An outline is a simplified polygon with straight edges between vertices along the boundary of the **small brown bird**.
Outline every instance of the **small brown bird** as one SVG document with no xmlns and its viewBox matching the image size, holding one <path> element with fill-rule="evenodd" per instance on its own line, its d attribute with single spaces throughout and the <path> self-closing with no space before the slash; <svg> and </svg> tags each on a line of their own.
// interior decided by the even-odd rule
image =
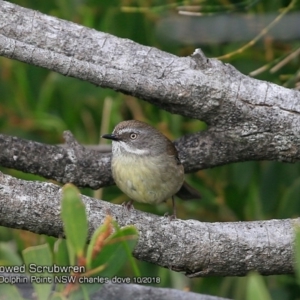
<svg viewBox="0 0 300 300">
<path fill-rule="evenodd" d="M 148 124 L 135 120 L 130 120 L 119 123 L 114 129 L 112 134 L 106 134 L 101 137 L 112 140 L 112 161 L 111 165 L 113 177 L 118 187 L 127 195 L 132 199 L 129 205 L 131 206 L 133 200 L 144 203 L 155 204 L 163 202 L 172 197 L 173 211 L 173 217 L 176 218 L 176 209 L 174 199 L 175 194 L 180 198 L 184 200 L 195 199 L 201 199 L 200 193 L 189 185 L 184 180 L 184 169 L 178 157 L 178 153 L 173 143 L 165 136 L 160 132 Z"/>
</svg>

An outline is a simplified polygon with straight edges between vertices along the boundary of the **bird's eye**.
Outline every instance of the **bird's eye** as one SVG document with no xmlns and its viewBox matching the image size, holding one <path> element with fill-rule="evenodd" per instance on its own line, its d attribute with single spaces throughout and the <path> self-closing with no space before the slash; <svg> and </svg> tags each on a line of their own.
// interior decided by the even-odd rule
<svg viewBox="0 0 300 300">
<path fill-rule="evenodd" d="M 130 133 L 130 138 L 131 140 L 135 140 L 137 138 L 137 134 L 135 133 Z"/>
</svg>

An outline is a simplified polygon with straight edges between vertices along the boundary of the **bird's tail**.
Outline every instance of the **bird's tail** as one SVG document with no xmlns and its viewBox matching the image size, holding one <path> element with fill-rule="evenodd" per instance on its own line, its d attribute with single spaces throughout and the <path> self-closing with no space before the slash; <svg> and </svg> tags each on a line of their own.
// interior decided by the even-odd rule
<svg viewBox="0 0 300 300">
<path fill-rule="evenodd" d="M 176 197 L 177 196 L 183 200 L 200 199 L 202 198 L 200 193 L 194 188 L 191 186 L 186 182 L 184 182 L 182 186 L 178 192 L 176 193 Z"/>
</svg>

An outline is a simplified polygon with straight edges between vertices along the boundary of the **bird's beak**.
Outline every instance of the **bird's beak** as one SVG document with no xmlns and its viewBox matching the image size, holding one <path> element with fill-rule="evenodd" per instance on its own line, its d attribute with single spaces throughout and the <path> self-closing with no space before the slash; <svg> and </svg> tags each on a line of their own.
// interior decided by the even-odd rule
<svg viewBox="0 0 300 300">
<path fill-rule="evenodd" d="M 120 140 L 116 135 L 112 134 L 104 134 L 103 136 L 102 134 L 102 138 L 113 140 L 115 141 L 119 141 Z"/>
</svg>

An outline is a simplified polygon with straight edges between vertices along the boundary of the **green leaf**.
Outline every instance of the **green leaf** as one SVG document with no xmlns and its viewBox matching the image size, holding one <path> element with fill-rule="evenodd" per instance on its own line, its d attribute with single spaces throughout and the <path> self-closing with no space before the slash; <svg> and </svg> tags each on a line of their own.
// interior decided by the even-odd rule
<svg viewBox="0 0 300 300">
<path fill-rule="evenodd" d="M 86 244 L 88 232 L 88 224 L 84 205 L 82 201 L 78 190 L 71 184 L 68 184 L 63 187 L 63 195 L 61 213 L 62 218 L 64 225 L 64 229 L 70 251 L 74 253 L 79 257 L 83 256 L 85 244 Z"/>
<path fill-rule="evenodd" d="M 107 231 L 109 230 L 109 226 L 111 226 L 110 222 L 108 225 L 104 220 L 104 224 L 100 225 L 93 234 L 90 242 L 87 249 L 87 253 L 86 258 L 87 266 L 88 270 L 92 268 L 92 259 L 93 251 L 95 248 L 97 241 L 98 240 L 100 236 L 105 236 L 103 235 L 108 234 Z"/>
<path fill-rule="evenodd" d="M 292 182 L 288 188 L 286 188 L 279 206 L 278 209 L 278 217 L 281 218 L 288 218 L 297 217 L 300 209 L 299 195 L 300 193 L 300 179 L 298 178 Z"/>
<path fill-rule="evenodd" d="M 17 265 L 22 265 L 22 261 L 20 257 L 12 248 L 13 248 L 11 243 L 5 242 L 1 242 L 0 245 L 0 264 L 1 266 L 6 265 L 12 265 L 10 266 Z"/>
<path fill-rule="evenodd" d="M 91 262 L 91 267 L 95 268 L 98 266 L 105 265 L 108 267 L 101 271 L 101 276 L 106 277 L 110 277 L 114 276 L 124 263 L 126 263 L 131 255 L 131 253 L 135 246 L 137 241 L 138 233 L 134 226 L 127 226 L 120 229 L 109 237 L 107 239 L 105 245 L 98 254 Z"/>
<path fill-rule="evenodd" d="M 11 299 L 18 300 L 23 300 L 23 298 L 20 294 L 17 288 L 11 284 L 5 284 L 1 283 L 0 286 L 0 295 L 1 295 L 0 299 L 3 300 L 7 300 Z"/>
<path fill-rule="evenodd" d="M 53 279 L 53 274 L 42 270 L 41 271 L 36 268 L 40 268 L 44 266 L 52 266 L 53 264 L 51 251 L 48 244 L 43 244 L 45 245 L 41 245 L 27 248 L 28 249 L 23 250 L 23 257 L 29 274 L 35 291 L 39 299 L 47 299 L 47 298 L 51 292 L 51 290 Z"/>
<path fill-rule="evenodd" d="M 70 264 L 68 249 L 66 240 L 64 239 L 59 239 L 55 242 L 54 249 L 54 263 L 60 266 L 69 266 Z M 66 284 L 60 283 L 56 283 L 56 291 L 61 291 L 64 289 L 65 285 Z M 67 275 L 64 273 L 58 272 L 60 273 L 56 273 L 55 275 Z"/>
<path fill-rule="evenodd" d="M 243 162 L 241 163 L 235 163 L 230 166 L 231 174 L 229 178 L 228 176 L 228 181 L 233 185 L 241 191 L 239 192 L 247 190 L 249 185 L 250 185 L 253 180 L 253 177 L 255 173 L 256 166 L 256 162 Z"/>
<path fill-rule="evenodd" d="M 246 300 L 271 300 L 271 297 L 267 289 L 262 276 L 255 272 L 250 272 L 247 277 L 248 277 L 248 282 L 246 294 Z"/>
<path fill-rule="evenodd" d="M 138 233 L 134 226 L 127 226 L 120 229 L 115 226 L 116 232 L 108 236 L 110 223 L 105 223 L 96 230 L 88 247 L 87 262 L 90 266 L 87 273 L 91 272 L 90 277 L 91 281 L 95 277 L 95 284 L 84 283 L 80 285 L 80 289 L 72 293 L 72 299 L 82 299 L 85 293 L 91 294 L 96 291 L 99 290 L 106 279 L 112 279 L 120 268 L 132 257 L 131 253 L 137 241 Z M 92 258 L 92 253 L 98 238 L 106 237 L 105 242 L 98 253 L 95 258 Z M 104 281 L 99 283 L 98 279 Z"/>
<path fill-rule="evenodd" d="M 132 255 L 132 252 L 137 242 L 138 238 L 138 231 L 136 227 L 135 226 L 131 226 L 123 227 L 122 229 L 118 226 L 117 222 L 114 221 L 114 225 L 116 232 L 123 231 L 121 234 L 127 233 L 124 231 L 128 229 L 127 236 L 126 235 L 127 238 L 122 241 L 124 249 L 126 253 L 128 258 L 128 263 L 129 261 L 136 277 L 141 277 L 141 274 L 136 262 L 136 261 Z M 132 240 L 131 242 L 129 241 Z"/>
<path fill-rule="evenodd" d="M 63 295 L 59 293 L 53 293 L 53 296 L 52 294 L 49 300 L 66 300 L 66 297 Z M 70 298 L 70 299 L 74 300 L 71 298 Z"/>
<path fill-rule="evenodd" d="M 295 267 L 297 281 L 300 286 L 300 227 L 297 226 L 295 229 L 295 250 L 294 248 L 295 261 L 296 269 Z"/>
<path fill-rule="evenodd" d="M 65 239 L 59 239 L 55 242 L 54 249 L 54 261 L 57 265 L 64 266 L 68 266 L 69 264 L 69 258 L 67 244 Z"/>
</svg>

